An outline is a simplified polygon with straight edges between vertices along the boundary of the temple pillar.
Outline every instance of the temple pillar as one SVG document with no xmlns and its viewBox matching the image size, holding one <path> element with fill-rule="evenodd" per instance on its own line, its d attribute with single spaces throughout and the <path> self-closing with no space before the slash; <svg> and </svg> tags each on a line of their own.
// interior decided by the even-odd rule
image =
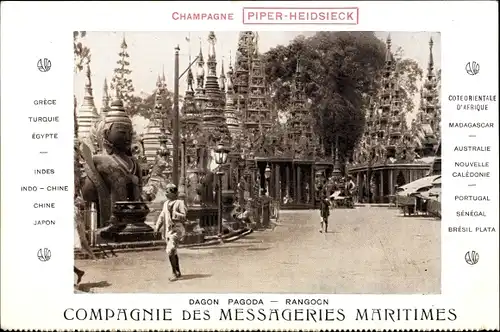
<svg viewBox="0 0 500 332">
<path fill-rule="evenodd" d="M 389 193 L 390 195 L 394 195 L 395 194 L 394 181 L 394 171 L 395 170 L 391 169 L 389 171 Z"/>
<path fill-rule="evenodd" d="M 384 201 L 384 173 L 382 169 L 380 172 L 380 182 L 379 180 L 380 188 L 380 203 L 383 203 Z"/>
<path fill-rule="evenodd" d="M 286 191 L 285 195 L 290 197 L 291 196 L 291 192 L 290 175 L 290 165 L 288 164 L 286 164 L 285 169 L 286 180 L 286 184 L 285 189 L 286 187 Z"/>
<path fill-rule="evenodd" d="M 314 206 L 316 206 L 316 194 L 315 185 L 314 174 L 316 174 L 316 168 L 313 163 L 311 166 L 311 171 L 309 179 L 309 203 L 313 205 Z"/>
<path fill-rule="evenodd" d="M 363 190 L 362 185 L 362 178 L 361 176 L 362 174 L 359 170 L 356 174 L 356 182 L 358 197 L 358 202 L 362 201 L 361 200 Z"/>
<path fill-rule="evenodd" d="M 297 203 L 303 203 L 302 200 L 302 182 L 301 184 L 302 178 L 302 170 L 300 165 L 297 165 L 296 172 L 296 184 L 297 182 L 296 189 L 296 199 Z"/>
<path fill-rule="evenodd" d="M 280 167 L 277 163 L 273 165 L 275 177 L 274 178 L 274 194 L 273 198 L 279 201 L 281 201 L 281 181 L 280 177 L 281 173 Z"/>
<path fill-rule="evenodd" d="M 294 164 L 292 164 L 291 171 L 291 180 L 292 182 L 290 188 L 291 186 L 291 193 L 290 195 L 293 200 L 294 203 L 298 202 L 297 201 L 297 192 L 296 173 L 296 165 Z"/>
<path fill-rule="evenodd" d="M 372 202 L 371 193 L 371 185 L 370 181 L 371 179 L 372 173 L 370 168 L 368 168 L 366 172 L 366 180 L 365 184 L 367 189 L 368 199 L 368 203 L 370 203 Z"/>
</svg>

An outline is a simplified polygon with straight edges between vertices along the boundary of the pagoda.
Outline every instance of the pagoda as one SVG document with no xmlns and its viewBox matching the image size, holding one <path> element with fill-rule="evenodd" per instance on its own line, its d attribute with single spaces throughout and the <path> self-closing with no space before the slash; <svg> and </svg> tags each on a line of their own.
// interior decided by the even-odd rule
<svg viewBox="0 0 500 332">
<path fill-rule="evenodd" d="M 291 167 L 288 165 L 283 165 L 285 169 L 284 189 L 293 200 L 299 203 L 312 204 L 314 196 L 312 190 L 315 171 L 314 172 L 315 154 L 316 148 L 314 144 L 316 141 L 313 132 L 313 119 L 310 113 L 308 106 L 301 75 L 302 71 L 299 58 L 297 59 L 296 70 L 291 86 L 291 98 L 290 102 L 291 106 L 290 115 L 287 126 L 288 130 L 287 134 L 292 145 L 292 155 L 293 159 Z M 290 179 L 289 169 L 290 167 L 292 171 L 292 178 Z"/>
<path fill-rule="evenodd" d="M 221 64 L 221 70 L 219 78 L 219 85 L 224 105 L 226 102 L 226 87 L 227 79 L 224 68 L 224 59 L 222 59 Z"/>
<path fill-rule="evenodd" d="M 182 161 L 181 166 L 179 196 L 183 197 L 188 207 L 188 220 L 185 224 L 186 232 L 186 238 L 196 239 L 203 238 L 203 234 L 217 234 L 218 230 L 216 223 L 218 210 L 214 204 L 213 185 L 214 175 L 209 169 L 208 165 L 210 152 L 218 142 L 220 130 L 217 126 L 222 126 L 222 133 L 224 129 L 225 121 L 223 112 L 224 108 L 223 93 L 215 75 L 216 70 L 215 51 L 215 35 L 211 32 L 209 38 L 210 46 L 209 57 L 207 63 L 208 75 L 205 83 L 205 64 L 201 44 L 196 67 L 196 76 L 190 66 L 187 72 L 187 88 L 185 92 L 180 121 L 180 130 L 182 147 L 181 151 Z M 225 82 L 221 81 L 223 89 Z"/>
<path fill-rule="evenodd" d="M 432 107 L 422 110 L 423 105 L 428 105 L 421 101 L 419 116 L 409 129 L 407 125 L 406 113 L 403 109 L 402 100 L 402 89 L 400 85 L 399 68 L 391 50 L 392 42 L 389 34 L 386 43 L 386 49 L 385 64 L 380 77 L 380 87 L 376 94 L 372 96 L 366 112 L 365 123 L 365 130 L 353 154 L 352 161 L 348 168 L 349 173 L 357 184 L 359 201 L 380 202 L 387 203 L 394 196 L 396 188 L 410 182 L 414 181 L 427 175 L 433 159 L 424 158 L 419 152 L 423 151 L 430 139 L 427 133 L 433 125 L 439 127 L 439 120 L 435 120 L 431 125 L 427 112 L 432 113 Z M 433 74 L 432 45 L 431 41 L 431 51 L 428 77 L 423 87 L 425 92 L 426 87 L 430 88 L 434 85 L 426 82 L 432 81 Z M 436 153 L 436 148 L 426 148 L 426 157 Z M 422 93 L 422 98 L 429 95 L 436 96 L 437 92 L 431 93 Z M 435 106 L 435 99 L 430 98 L 431 104 Z M 433 139 L 433 147 L 437 141 Z"/>
<path fill-rule="evenodd" d="M 237 112 L 235 105 L 235 94 L 233 80 L 233 74 L 234 76 L 233 68 L 230 61 L 229 69 L 227 73 L 226 96 L 225 110 L 225 114 L 227 126 L 232 138 L 235 139 L 238 137 L 241 132 L 241 127 L 239 123 Z"/>
<path fill-rule="evenodd" d="M 291 96 L 292 114 L 291 118 L 286 124 L 278 122 L 277 109 L 271 107 L 270 99 L 262 56 L 259 51 L 259 37 L 257 32 L 243 30 L 239 35 L 234 70 L 231 65 L 226 77 L 226 99 L 225 110 L 227 125 L 233 138 L 233 145 L 230 157 L 232 179 L 229 189 L 238 190 L 238 197 L 241 205 L 244 196 L 250 198 L 253 203 L 263 194 L 277 201 L 286 202 L 281 208 L 312 208 L 315 204 L 313 192 L 316 166 L 322 173 L 331 172 L 333 164 L 324 160 L 324 149 L 319 149 L 319 139 L 314 135 L 312 119 L 308 107 L 301 75 L 301 67 L 298 63 Z"/>
<path fill-rule="evenodd" d="M 249 77 L 249 86 L 247 98 L 248 100 L 246 113 L 243 117 L 244 125 L 245 129 L 254 130 L 258 125 L 263 126 L 264 129 L 270 128 L 272 124 L 271 112 L 267 104 L 267 98 L 264 69 L 258 47 L 258 33 L 255 33 L 255 39 L 254 46 L 250 49 L 252 53 L 248 55 L 251 59 Z"/>
<path fill-rule="evenodd" d="M 84 99 L 82 104 L 78 110 L 77 115 L 77 120 L 78 130 L 77 134 L 78 138 L 82 140 L 86 140 L 90 139 L 91 134 L 90 133 L 95 123 L 99 121 L 100 117 L 97 111 L 94 100 L 93 93 L 91 77 L 90 61 L 87 59 L 86 66 L 86 78 Z"/>
<path fill-rule="evenodd" d="M 247 109 L 248 97 L 249 81 L 250 65 L 253 55 L 254 50 L 255 34 L 253 31 L 241 31 L 239 35 L 237 50 L 234 76 L 233 80 L 236 102 L 237 115 L 240 119 L 246 115 Z"/>
<path fill-rule="evenodd" d="M 417 140 L 417 153 L 422 157 L 428 157 L 434 155 L 440 138 L 440 124 L 441 118 L 440 109 L 439 92 L 437 86 L 437 81 L 434 67 L 433 48 L 433 41 L 431 37 L 429 44 L 429 58 L 426 76 L 422 87 L 420 91 L 420 100 L 419 111 L 416 118 L 415 128 L 414 128 Z"/>
<path fill-rule="evenodd" d="M 198 189 L 200 183 L 201 173 L 204 169 L 204 137 L 204 133 L 202 130 L 203 121 L 200 107 L 197 107 L 195 100 L 195 92 L 193 87 L 194 83 L 194 76 L 191 68 L 189 68 L 187 74 L 187 87 L 184 97 L 184 102 L 182 108 L 182 116 L 180 119 L 181 142 L 183 146 L 182 152 L 184 161 L 181 172 L 180 184 L 181 186 L 180 190 L 185 196 L 185 200 L 188 206 L 200 206 L 202 199 Z M 203 92 L 199 89 L 198 94 Z"/>
<path fill-rule="evenodd" d="M 216 49 L 215 51 L 216 38 L 215 33 L 211 31 L 208 37 L 209 48 L 207 62 L 207 73 L 204 91 L 206 101 L 203 112 L 203 128 L 210 134 L 208 140 L 210 145 L 214 145 L 218 142 L 222 141 L 226 141 L 230 138 L 224 115 L 224 101 L 225 97 L 221 90 L 216 72 L 217 70 Z"/>
<path fill-rule="evenodd" d="M 143 138 L 144 150 L 145 155 L 148 163 L 152 163 L 156 160 L 157 153 L 160 148 L 160 137 L 162 134 L 162 128 L 164 124 L 164 120 L 163 120 L 166 115 L 166 110 L 164 109 L 165 99 L 165 91 L 166 87 L 164 79 L 163 79 L 158 75 L 156 84 L 155 97 L 155 102 L 153 115 L 150 121 L 145 130 Z"/>
</svg>

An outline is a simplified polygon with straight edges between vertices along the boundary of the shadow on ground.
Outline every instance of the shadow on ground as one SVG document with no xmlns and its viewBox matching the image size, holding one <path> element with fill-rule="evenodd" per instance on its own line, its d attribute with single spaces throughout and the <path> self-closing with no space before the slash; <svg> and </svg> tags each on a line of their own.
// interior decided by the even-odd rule
<svg viewBox="0 0 500 332">
<path fill-rule="evenodd" d="M 264 248 L 249 248 L 246 250 L 251 251 L 265 251 L 270 249 L 270 247 L 266 247 Z"/>
<path fill-rule="evenodd" d="M 206 278 L 208 278 L 212 276 L 211 274 L 184 274 L 186 275 L 182 275 L 182 276 L 179 280 L 179 281 L 195 279 Z"/>
<path fill-rule="evenodd" d="M 100 282 L 96 282 L 82 283 L 78 285 L 77 286 L 77 290 L 81 292 L 90 293 L 92 292 L 92 289 L 97 288 L 103 288 L 111 286 L 111 285 L 109 282 L 105 281 L 98 281 Z"/>
<path fill-rule="evenodd" d="M 189 250 L 185 251 L 189 254 L 191 252 L 201 251 L 206 250 L 221 250 L 225 249 L 242 248 L 250 248 L 251 246 L 252 245 L 242 244 L 239 245 L 237 244 L 233 245 L 216 245 L 207 247 L 189 248 Z"/>
<path fill-rule="evenodd" d="M 434 220 L 440 220 L 439 218 L 431 216 L 432 215 L 416 215 L 414 214 L 410 215 L 406 215 L 400 214 L 396 216 L 399 218 L 406 218 L 404 219 L 411 218 L 421 219 Z"/>
</svg>

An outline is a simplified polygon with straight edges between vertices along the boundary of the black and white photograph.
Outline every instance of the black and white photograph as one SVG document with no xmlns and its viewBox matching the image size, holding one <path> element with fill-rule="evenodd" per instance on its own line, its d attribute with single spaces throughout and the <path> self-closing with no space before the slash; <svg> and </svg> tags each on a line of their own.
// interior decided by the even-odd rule
<svg viewBox="0 0 500 332">
<path fill-rule="evenodd" d="M 74 160 L 75 206 L 74 289 L 75 293 L 248 293 L 371 294 L 441 294 L 441 36 L 439 32 L 357 31 L 229 31 L 121 32 L 74 31 Z"/>
</svg>

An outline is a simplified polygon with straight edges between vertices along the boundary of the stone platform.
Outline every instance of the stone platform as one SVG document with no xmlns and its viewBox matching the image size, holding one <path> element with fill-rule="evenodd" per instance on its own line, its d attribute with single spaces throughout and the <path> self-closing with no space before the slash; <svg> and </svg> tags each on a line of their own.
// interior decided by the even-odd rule
<svg viewBox="0 0 500 332">
<path fill-rule="evenodd" d="M 165 240 L 153 240 L 149 241 L 125 242 L 108 242 L 92 248 L 94 253 L 99 258 L 103 258 L 114 255 L 114 253 L 121 252 L 150 251 L 163 249 L 166 245 Z M 182 243 L 178 246 L 181 248 L 190 248 L 210 246 L 216 245 L 218 244 L 232 242 L 252 233 L 254 229 L 242 229 L 223 235 L 221 238 L 217 237 L 206 237 L 202 242 L 194 243 Z M 76 259 L 89 259 L 89 255 L 76 248 L 74 254 Z"/>
</svg>

